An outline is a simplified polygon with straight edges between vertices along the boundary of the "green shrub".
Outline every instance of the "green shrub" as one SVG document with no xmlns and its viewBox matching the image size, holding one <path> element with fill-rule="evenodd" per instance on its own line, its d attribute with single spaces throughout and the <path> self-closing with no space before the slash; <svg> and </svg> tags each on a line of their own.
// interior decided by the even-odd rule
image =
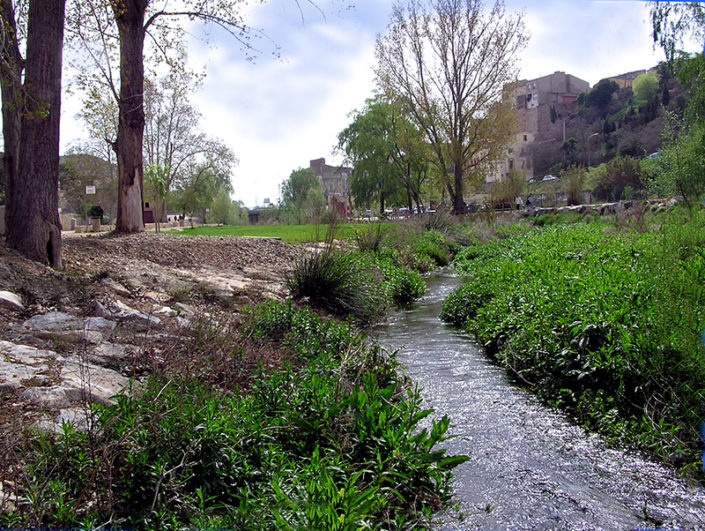
<svg viewBox="0 0 705 531">
<path fill-rule="evenodd" d="M 429 257 L 439 266 L 444 266 L 450 264 L 450 253 L 445 238 L 440 232 L 430 230 L 425 232 L 414 240 L 412 244 L 415 254 L 424 257 Z"/>
<path fill-rule="evenodd" d="M 384 293 L 379 288 L 373 272 L 359 267 L 350 254 L 336 251 L 326 251 L 315 254 L 310 254 L 298 261 L 293 272 L 286 281 L 294 299 L 306 299 L 313 306 L 321 308 L 341 317 L 353 316 L 361 324 L 372 323 L 383 314 L 385 307 Z"/>
<path fill-rule="evenodd" d="M 269 334 L 298 352 L 305 353 L 305 363 L 266 372 L 261 368 L 247 393 L 217 391 L 188 378 L 149 378 L 138 392 L 118 396 L 116 405 L 94 405 L 92 429 L 83 434 L 66 425 L 60 435 L 31 433 L 14 441 L 13 451 L 1 455 L 5 466 L 9 454 L 23 457 L 5 470 L 13 471 L 12 495 L 17 495 L 15 509 L 3 507 L 0 526 L 95 528 L 108 522 L 111 527 L 153 530 L 217 528 L 250 530 L 284 528 L 319 529 L 412 528 L 427 524 L 430 513 L 449 504 L 452 469 L 467 458 L 447 455 L 437 446 L 447 438 L 448 418 L 418 426 L 432 411 L 422 409 L 419 390 L 410 388 L 393 357 L 376 346 L 365 346 L 363 338 L 354 334 L 350 325 L 321 320 L 310 311 L 295 309 L 291 303 L 272 303 L 248 310 L 245 329 L 251 341 L 270 342 Z"/>
<path fill-rule="evenodd" d="M 702 215 L 691 222 L 686 215 L 677 214 L 657 232 L 617 232 L 603 223 L 555 225 L 462 251 L 456 258 L 456 266 L 468 282 L 449 296 L 444 305 L 442 318 L 473 333 L 481 344 L 524 385 L 532 386 L 543 400 L 566 408 L 587 426 L 640 447 L 666 460 L 683 459 L 693 468 L 700 461 L 700 428 L 705 400 L 705 353 L 699 337 L 705 324 L 705 222 Z"/>
</svg>

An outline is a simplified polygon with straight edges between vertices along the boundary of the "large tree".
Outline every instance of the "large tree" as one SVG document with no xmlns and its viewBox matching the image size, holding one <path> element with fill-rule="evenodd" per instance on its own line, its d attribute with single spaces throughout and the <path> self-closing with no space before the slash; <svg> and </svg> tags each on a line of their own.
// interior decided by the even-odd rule
<svg viewBox="0 0 705 531">
<path fill-rule="evenodd" d="M 527 41 L 521 16 L 507 14 L 501 1 L 497 0 L 490 10 L 485 10 L 482 0 L 407 0 L 394 5 L 390 27 L 386 34 L 378 39 L 376 49 L 378 82 L 384 91 L 401 99 L 433 149 L 435 162 L 444 185 L 453 201 L 455 213 L 465 212 L 463 194 L 466 181 L 480 182 L 505 153 L 513 133 L 511 99 L 506 91 L 507 86 L 516 79 L 516 57 Z"/>
<path fill-rule="evenodd" d="M 14 84 L 15 99 L 7 102 L 3 91 L 3 103 L 14 107 L 14 112 L 21 113 L 18 150 L 11 143 L 11 158 L 7 163 L 10 169 L 7 199 L 7 244 L 31 259 L 57 267 L 61 267 L 61 226 L 58 212 L 59 134 L 61 94 L 61 78 L 65 0 L 30 0 L 28 9 L 26 63 L 23 86 L 19 88 L 15 74 L 21 71 L 21 64 L 8 77 L 4 71 L 2 82 Z M 2 0 L 2 12 L 5 38 L 13 31 L 16 39 L 17 31 L 14 19 L 4 18 L 13 16 L 13 9 L 8 0 Z M 17 128 L 17 118 L 12 116 L 5 128 Z M 10 60 L 18 60 L 18 48 L 10 51 Z M 17 152 L 17 166 L 11 160 Z M 16 99 L 21 89 L 21 99 Z M 10 47 L 15 48 L 16 40 Z"/>
<path fill-rule="evenodd" d="M 345 152 L 347 162 L 354 166 L 350 184 L 353 196 L 357 205 L 367 205 L 373 200 L 379 201 L 380 213 L 384 212 L 386 200 L 404 193 L 407 206 L 411 209 L 413 200 L 421 210 L 420 192 L 428 173 L 427 146 L 424 141 L 422 132 L 403 114 L 401 106 L 397 103 L 385 101 L 381 96 L 367 101 L 364 110 L 354 113 L 352 123 L 338 134 L 338 148 Z"/>
<path fill-rule="evenodd" d="M 21 117 L 20 106 L 21 80 L 24 67 L 24 59 L 21 54 L 19 28 L 17 21 L 19 17 L 14 4 L 11 0 L 0 0 L 0 17 L 2 24 L 2 46 L 0 50 L 0 72 L 2 103 L 3 135 L 4 144 L 3 165 L 6 197 L 12 195 L 11 188 L 17 179 L 20 139 L 20 126 Z"/>
</svg>

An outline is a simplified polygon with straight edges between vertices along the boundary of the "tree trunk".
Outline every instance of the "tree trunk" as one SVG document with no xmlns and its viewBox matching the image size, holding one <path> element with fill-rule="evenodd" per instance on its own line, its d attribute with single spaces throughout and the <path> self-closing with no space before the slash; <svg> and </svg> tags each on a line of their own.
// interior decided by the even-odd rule
<svg viewBox="0 0 705 531">
<path fill-rule="evenodd" d="M 7 240 L 8 246 L 17 250 L 29 258 L 61 268 L 61 226 L 58 211 L 59 133 L 61 94 L 61 79 L 65 0 L 31 0 L 29 5 L 27 43 L 27 60 L 24 89 L 27 106 L 22 112 L 17 186 L 13 185 L 8 199 Z"/>
<path fill-rule="evenodd" d="M 460 163 L 456 162 L 454 170 L 454 188 L 451 195 L 451 198 L 453 202 L 453 213 L 456 215 L 464 214 L 466 210 L 463 193 L 463 181 L 462 166 Z"/>
<path fill-rule="evenodd" d="M 120 74 L 121 78 L 120 93 L 118 134 L 115 146 L 118 164 L 118 210 L 116 224 L 116 231 L 125 233 L 144 232 L 143 203 L 143 140 L 145 121 L 143 102 L 144 75 L 143 54 L 145 33 L 144 18 L 148 0 L 112 0 L 112 5 L 119 32 L 120 44 Z"/>
<path fill-rule="evenodd" d="M 13 195 L 12 188 L 16 186 L 18 171 L 21 114 L 20 103 L 20 91 L 23 62 L 19 49 L 14 9 L 11 0 L 0 0 L 0 16 L 4 25 L 2 30 L 4 42 L 1 54 L 0 69 L 4 150 L 3 161 L 5 180 L 5 191 L 8 198 Z"/>
</svg>

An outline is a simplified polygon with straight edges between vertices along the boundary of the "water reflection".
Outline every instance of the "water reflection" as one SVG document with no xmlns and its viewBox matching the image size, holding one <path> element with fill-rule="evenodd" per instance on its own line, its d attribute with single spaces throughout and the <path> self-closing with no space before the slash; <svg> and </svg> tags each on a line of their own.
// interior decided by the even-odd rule
<svg viewBox="0 0 705 531">
<path fill-rule="evenodd" d="M 458 436 L 445 444 L 451 452 L 469 455 L 471 459 L 456 469 L 455 489 L 460 511 L 441 515 L 437 529 L 503 529 L 618 530 L 645 528 L 705 530 L 705 492 L 676 477 L 673 472 L 633 454 L 607 447 L 599 437 L 588 434 L 556 413 L 541 406 L 533 396 L 511 385 L 502 369 L 491 365 L 467 337 L 448 328 L 438 318 L 442 302 L 449 292 L 460 284 L 460 280 L 447 271 L 428 278 L 428 293 L 416 307 L 396 313 L 377 329 L 378 340 L 389 349 L 400 349 L 399 360 L 407 366 L 409 375 L 422 387 L 426 407 L 435 408 L 438 417 L 448 413 L 453 423 L 452 433 Z"/>
</svg>

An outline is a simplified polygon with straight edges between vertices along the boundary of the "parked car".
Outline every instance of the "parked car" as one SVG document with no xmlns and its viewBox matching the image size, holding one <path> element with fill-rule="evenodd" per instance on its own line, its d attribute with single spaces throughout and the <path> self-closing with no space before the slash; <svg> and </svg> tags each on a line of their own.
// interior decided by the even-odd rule
<svg viewBox="0 0 705 531">
<path fill-rule="evenodd" d="M 545 181 L 557 180 L 558 178 L 557 176 L 551 175 L 545 175 L 542 180 Z"/>
</svg>

